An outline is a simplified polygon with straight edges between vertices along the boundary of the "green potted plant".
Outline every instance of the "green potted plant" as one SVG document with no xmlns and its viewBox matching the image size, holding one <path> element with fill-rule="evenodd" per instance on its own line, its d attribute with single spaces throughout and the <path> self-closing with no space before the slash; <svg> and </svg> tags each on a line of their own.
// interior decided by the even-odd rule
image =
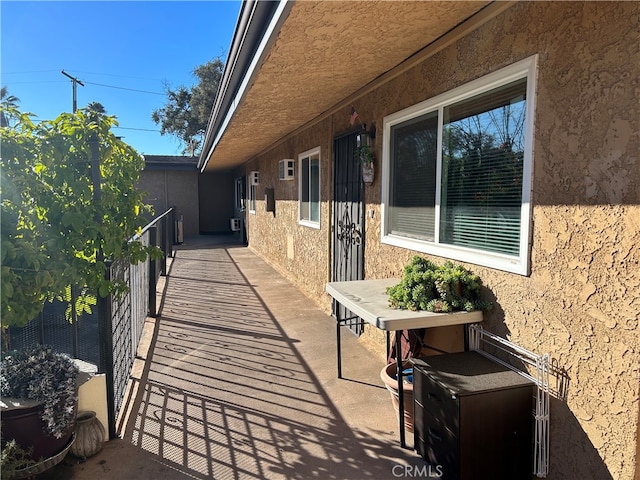
<svg viewBox="0 0 640 480">
<path fill-rule="evenodd" d="M 362 167 L 362 174 L 364 183 L 368 185 L 372 184 L 374 179 L 375 171 L 374 163 L 375 157 L 375 153 L 371 146 L 367 145 L 362 145 L 357 147 L 356 146 L 355 155 Z"/>
<path fill-rule="evenodd" d="M 10 449 L 15 449 L 15 445 L 31 455 L 23 457 L 29 461 L 22 466 L 32 475 L 36 473 L 33 468 L 49 468 L 59 461 L 71 446 L 77 411 L 77 379 L 79 371 L 75 363 L 69 356 L 53 351 L 50 347 L 39 345 L 24 350 L 5 354 L 0 363 L 0 394 L 2 398 L 2 442 L 3 456 L 9 456 Z M 7 473 L 3 470 L 3 477 Z"/>
</svg>

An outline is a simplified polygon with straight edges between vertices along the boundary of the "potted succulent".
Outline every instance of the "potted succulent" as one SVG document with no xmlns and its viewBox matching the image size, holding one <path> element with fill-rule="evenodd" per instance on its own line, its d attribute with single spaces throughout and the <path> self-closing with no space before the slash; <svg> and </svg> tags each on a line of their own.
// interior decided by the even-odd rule
<svg viewBox="0 0 640 480">
<path fill-rule="evenodd" d="M 366 185 L 371 185 L 373 182 L 375 173 L 375 169 L 374 165 L 375 155 L 374 151 L 371 146 L 367 145 L 363 145 L 356 147 L 355 153 L 356 157 L 361 164 L 362 168 L 362 174 L 363 180 Z"/>
<path fill-rule="evenodd" d="M 69 356 L 53 351 L 50 347 L 39 345 L 17 352 L 9 352 L 1 359 L 0 378 L 0 393 L 2 397 L 2 442 L 3 456 L 9 456 L 9 448 L 14 449 L 17 444 L 21 450 L 29 453 L 22 468 L 24 476 L 30 476 L 50 468 L 62 459 L 72 444 L 77 410 L 77 379 L 79 371 L 75 363 Z M 22 478 L 15 475 L 10 478 Z"/>
<path fill-rule="evenodd" d="M 403 276 L 400 283 L 387 289 L 390 306 L 394 308 L 412 310 L 423 310 L 443 313 L 457 311 L 489 310 L 493 307 L 491 303 L 483 300 L 480 295 L 482 282 L 478 275 L 474 274 L 461 265 L 449 261 L 439 266 L 421 256 L 414 256 L 411 262 L 405 266 Z"/>
</svg>

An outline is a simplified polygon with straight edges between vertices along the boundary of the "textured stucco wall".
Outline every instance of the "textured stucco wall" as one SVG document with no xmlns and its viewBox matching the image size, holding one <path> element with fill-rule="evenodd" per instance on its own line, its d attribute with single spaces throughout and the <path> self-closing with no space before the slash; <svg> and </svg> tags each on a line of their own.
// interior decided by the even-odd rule
<svg viewBox="0 0 640 480">
<path fill-rule="evenodd" d="M 328 248 L 330 224 L 331 168 L 332 160 L 332 137 L 330 121 L 328 120 L 292 139 L 284 142 L 246 165 L 246 172 L 256 170 L 260 172 L 260 185 L 256 187 L 256 213 L 246 213 L 250 248 L 270 263 L 308 295 L 320 302 L 324 295 L 324 285 L 329 279 L 329 264 L 330 253 Z M 320 229 L 298 224 L 298 197 L 298 155 L 320 146 L 321 167 L 320 180 L 321 197 Z M 278 162 L 283 159 L 295 159 L 295 180 L 284 181 L 278 180 Z M 267 212 L 265 202 L 265 188 L 273 188 L 276 202 L 276 212 Z"/>
<path fill-rule="evenodd" d="M 472 265 L 467 265 L 481 276 L 497 308 L 485 317 L 484 327 L 537 353 L 549 353 L 557 367 L 566 371 L 568 386 L 566 399 L 553 399 L 551 419 L 551 479 L 634 478 L 637 466 L 639 403 L 640 313 L 640 139 L 638 14 L 640 6 L 637 2 L 522 2 L 421 64 L 356 101 L 360 118 L 381 128 L 384 116 L 429 98 L 529 56 L 539 54 L 535 121 L 533 188 L 533 228 L 530 277 Z M 277 203 L 275 217 L 261 211 L 249 218 L 250 246 L 286 275 L 313 299 L 328 309 L 330 300 L 321 292 L 329 275 L 330 237 L 330 177 L 332 136 L 349 128 L 346 109 L 265 154 L 246 169 L 260 169 L 263 181 L 257 198 L 264 194 L 262 186 L 275 186 Z M 322 229 L 317 231 L 297 225 L 297 183 L 277 182 L 277 161 L 281 158 L 297 158 L 298 153 L 318 145 L 322 145 Z M 366 188 L 367 208 L 365 278 L 396 277 L 415 252 L 380 244 L 381 179 L 379 173 L 373 185 Z M 362 339 L 379 352 L 383 336 L 375 332 Z M 378 137 L 375 144 L 378 159 L 382 142 Z M 293 245 L 294 258 L 289 258 L 287 246 Z"/>
<path fill-rule="evenodd" d="M 139 188 L 146 193 L 144 201 L 154 206 L 156 216 L 161 214 L 174 205 L 176 209 L 176 219 L 183 217 L 184 236 L 198 235 L 199 231 L 198 177 L 199 173 L 195 171 L 189 172 L 182 171 L 142 170 L 138 184 Z"/>
</svg>

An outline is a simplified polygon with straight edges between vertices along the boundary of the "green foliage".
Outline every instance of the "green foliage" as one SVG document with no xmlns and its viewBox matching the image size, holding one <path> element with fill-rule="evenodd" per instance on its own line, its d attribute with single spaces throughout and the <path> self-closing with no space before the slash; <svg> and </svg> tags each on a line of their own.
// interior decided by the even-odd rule
<svg viewBox="0 0 640 480">
<path fill-rule="evenodd" d="M 114 118 L 89 110 L 80 110 L 74 114 L 61 114 L 56 120 L 33 123 L 29 114 L 20 113 L 16 108 L 3 105 L 0 111 L 17 122 L 12 126 L 0 128 L 0 140 L 2 144 L 1 171 L 2 214 L 1 219 L 1 312 L 3 325 L 24 325 L 40 312 L 46 300 L 66 297 L 69 285 L 85 286 L 85 294 L 104 296 L 123 291 L 126 287 L 121 283 L 105 280 L 107 262 L 120 258 L 129 258 L 135 264 L 158 250 L 154 247 L 146 247 L 139 241 L 127 242 L 144 224 L 143 214 L 151 209 L 143 203 L 141 193 L 134 188 L 145 161 L 134 149 L 117 138 L 109 129 L 117 124 Z M 97 155 L 95 163 L 100 172 L 100 199 L 94 198 L 94 183 L 92 179 L 92 143 Z"/>
<path fill-rule="evenodd" d="M 6 86 L 2 86 L 0 89 L 0 104 L 2 107 L 0 110 L 0 127 L 6 127 L 10 126 L 11 116 L 10 112 L 16 110 L 20 101 L 16 96 L 10 95 Z"/>
<path fill-rule="evenodd" d="M 14 439 L 2 443 L 2 448 L 0 458 L 0 471 L 2 478 L 10 479 L 19 471 L 27 468 L 36 464 L 38 462 L 31 457 L 34 448 L 26 450 L 21 447 Z"/>
<path fill-rule="evenodd" d="M 355 156 L 358 161 L 364 165 L 368 165 L 372 164 L 375 159 L 375 154 L 373 149 L 368 145 L 364 145 L 356 147 L 355 152 Z"/>
<path fill-rule="evenodd" d="M 190 88 L 181 86 L 174 90 L 166 85 L 167 104 L 160 109 L 155 110 L 152 114 L 152 120 L 161 126 L 161 134 L 169 134 L 178 137 L 185 145 L 183 152 L 193 155 L 195 150 L 198 150 L 202 142 L 213 106 L 224 66 L 221 58 L 216 58 L 195 68 L 193 72 L 199 83 Z"/>
<path fill-rule="evenodd" d="M 434 312 L 440 312 L 488 310 L 492 307 L 491 303 L 484 301 L 480 298 L 482 283 L 479 277 L 460 265 L 455 264 L 449 261 L 439 267 L 421 256 L 414 256 L 411 262 L 404 267 L 403 276 L 400 283 L 386 289 L 389 296 L 390 307 L 409 310 L 424 310 Z"/>
</svg>

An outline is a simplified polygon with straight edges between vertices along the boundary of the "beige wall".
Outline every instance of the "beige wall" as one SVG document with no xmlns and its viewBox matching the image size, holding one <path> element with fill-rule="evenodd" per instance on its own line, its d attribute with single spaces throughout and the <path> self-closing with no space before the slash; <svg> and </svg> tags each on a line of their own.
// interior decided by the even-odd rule
<svg viewBox="0 0 640 480">
<path fill-rule="evenodd" d="M 199 173 L 195 171 L 142 170 L 138 184 L 138 188 L 147 194 L 143 197 L 145 202 L 153 205 L 156 215 L 161 214 L 173 205 L 176 209 L 176 221 L 183 217 L 184 236 L 198 235 L 199 231 L 198 177 Z"/>
<path fill-rule="evenodd" d="M 523 276 L 468 264 L 483 279 L 497 307 L 485 317 L 484 327 L 536 353 L 549 353 L 555 366 L 566 371 L 569 381 L 566 399 L 552 400 L 550 475 L 551 479 L 634 478 L 637 466 L 639 408 L 640 308 L 640 167 L 638 157 L 640 142 L 638 2 L 523 2 L 357 101 L 360 118 L 378 126 L 377 157 L 381 158 L 381 131 L 383 117 L 535 54 L 539 55 L 534 138 L 533 189 L 533 231 L 530 276 Z M 349 129 L 347 108 L 265 153 L 246 168 L 261 171 L 258 199 L 262 201 L 265 187 L 275 187 L 276 215 L 264 211 L 264 202 L 259 202 L 256 214 L 247 215 L 251 247 L 328 310 L 329 300 L 322 290 L 329 278 L 332 136 Z M 317 146 L 322 146 L 322 210 L 320 231 L 297 224 L 297 182 L 277 181 L 277 162 Z M 366 278 L 397 276 L 415 252 L 380 244 L 380 219 L 381 181 L 379 173 L 373 185 L 366 188 L 367 211 L 365 269 Z M 379 341 L 371 336 L 365 340 L 378 352 L 384 351 Z"/>
<path fill-rule="evenodd" d="M 307 294 L 320 303 L 323 299 L 324 285 L 329 279 L 329 247 L 330 203 L 325 200 L 331 197 L 331 174 L 332 132 L 329 120 L 289 141 L 285 142 L 254 161 L 246 165 L 246 171 L 258 170 L 260 174 L 260 184 L 256 189 L 257 206 L 255 214 L 247 210 L 246 219 L 249 229 L 249 243 L 251 247 L 285 275 L 290 278 Z M 298 224 L 298 154 L 317 147 L 321 148 L 321 174 L 320 183 L 322 200 L 320 230 Z M 294 180 L 282 181 L 278 179 L 278 160 L 295 158 L 296 175 Z M 264 198 L 266 188 L 273 188 L 276 201 L 276 212 L 266 212 Z"/>
</svg>

